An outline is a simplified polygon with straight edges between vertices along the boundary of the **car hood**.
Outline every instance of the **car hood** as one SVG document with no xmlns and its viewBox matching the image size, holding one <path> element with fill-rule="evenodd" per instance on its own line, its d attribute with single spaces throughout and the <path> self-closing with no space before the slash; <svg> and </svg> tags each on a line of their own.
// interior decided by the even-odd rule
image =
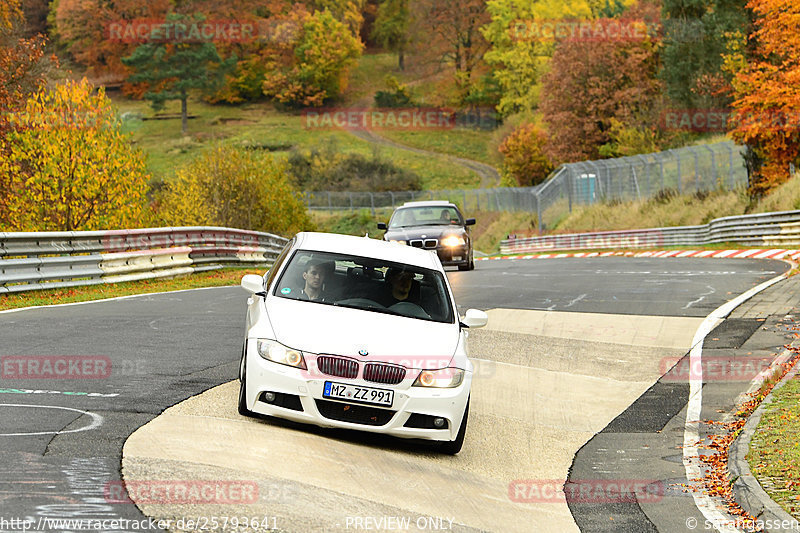
<svg viewBox="0 0 800 533">
<path fill-rule="evenodd" d="M 405 240 L 425 238 L 433 238 L 438 239 L 445 235 L 463 235 L 467 232 L 461 227 L 452 225 L 439 225 L 435 226 L 424 226 L 394 229 L 386 231 L 385 240 L 393 239 L 397 240 L 401 239 Z"/>
<path fill-rule="evenodd" d="M 413 368 L 426 368 L 430 369 L 446 367 L 452 359 L 458 345 L 460 332 L 458 323 L 446 324 L 373 312 L 281 298 L 273 297 L 267 300 L 267 311 L 277 341 L 292 348 L 317 354 L 328 354 L 346 356 L 364 360 L 394 363 Z M 358 353 L 363 350 L 368 351 L 367 357 Z"/>
</svg>

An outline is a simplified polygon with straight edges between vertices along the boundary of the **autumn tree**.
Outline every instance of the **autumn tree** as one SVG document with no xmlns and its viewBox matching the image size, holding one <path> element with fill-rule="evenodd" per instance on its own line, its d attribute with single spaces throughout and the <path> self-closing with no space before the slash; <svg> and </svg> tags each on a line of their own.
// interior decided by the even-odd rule
<svg viewBox="0 0 800 533">
<path fill-rule="evenodd" d="M 279 52 L 267 60 L 265 77 L 262 88 L 265 95 L 287 105 L 302 106 L 320 106 L 326 101 L 338 96 L 346 89 L 350 70 L 357 62 L 364 44 L 327 10 L 310 13 L 303 11 L 296 11 L 290 20 L 295 20 L 299 30 L 291 41 L 284 42 Z"/>
<path fill-rule="evenodd" d="M 146 2 L 139 0 L 117 0 L 110 2 L 103 0 L 54 0 L 51 6 L 50 22 L 54 38 L 75 61 L 87 67 L 87 74 L 94 80 L 106 83 L 124 82 L 131 71 L 122 63 L 122 58 L 131 54 L 140 43 L 135 40 L 114 35 L 110 30 L 116 24 L 128 24 L 137 21 L 163 21 L 170 9 L 171 0 L 150 0 Z M 131 91 L 131 86 L 125 89 Z"/>
<path fill-rule="evenodd" d="M 350 31 L 353 36 L 359 38 L 361 27 L 364 21 L 362 11 L 366 4 L 366 0 L 307 0 L 304 2 L 309 11 L 328 11 L 338 21 L 344 24 Z"/>
<path fill-rule="evenodd" d="M 179 169 L 174 180 L 168 183 L 160 201 L 158 217 L 163 225 L 212 225 L 254 230 L 290 235 L 312 226 L 301 196 L 290 184 L 285 163 L 279 162 L 268 156 L 238 148 L 223 145 L 219 145 L 208 150 L 184 168 Z"/>
<path fill-rule="evenodd" d="M 654 128 L 658 122 L 654 108 L 663 87 L 657 77 L 659 65 L 658 42 L 648 36 L 635 39 L 566 39 L 559 42 L 553 55 L 549 72 L 544 76 L 540 109 L 548 129 L 551 133 L 546 152 L 555 164 L 599 158 L 601 146 L 613 141 L 611 136 L 613 119 L 629 127 Z M 652 20 L 658 15 L 657 6 L 644 2 L 626 12 L 632 20 Z"/>
<path fill-rule="evenodd" d="M 27 33 L 19 0 L 7 0 L 0 3 L 0 158 L 9 156 L 6 140 L 16 126 L 10 120 L 11 115 L 24 107 L 27 97 L 45 84 L 45 75 L 50 65 L 55 60 L 46 57 L 44 51 L 46 42 L 44 37 L 40 35 L 25 37 Z M 0 171 L 0 225 L 7 225 L 12 202 L 16 195 L 21 182 L 9 173 Z"/>
<path fill-rule="evenodd" d="M 512 180 L 515 185 L 522 186 L 529 186 L 536 185 L 544 181 L 553 169 L 553 165 L 544 152 L 544 147 L 547 142 L 547 134 L 535 124 L 527 123 L 514 130 L 504 141 L 498 149 L 504 155 L 503 168 L 503 173 L 506 178 Z"/>
<path fill-rule="evenodd" d="M 751 197 L 760 197 L 788 179 L 790 164 L 800 164 L 800 35 L 797 31 L 797 22 L 800 18 L 800 4 L 793 0 L 750 0 L 747 6 L 755 15 L 755 30 L 750 36 L 751 54 L 747 54 L 743 43 L 729 54 L 726 62 L 728 70 L 733 73 L 734 110 L 732 135 L 737 142 L 747 145 L 751 151 L 748 161 Z"/>
<path fill-rule="evenodd" d="M 737 32 L 747 33 L 751 24 L 745 4 L 747 0 L 713 0 L 702 2 L 688 2 L 684 0 L 664 0 L 662 10 L 664 47 L 662 53 L 663 66 L 660 75 L 664 82 L 666 94 L 674 105 L 687 109 L 726 109 L 731 103 L 730 89 L 731 75 L 722 69 L 724 56 Z"/>
<path fill-rule="evenodd" d="M 415 26 L 416 53 L 423 62 L 434 63 L 452 70 L 455 82 L 462 93 L 467 93 L 482 62 L 484 54 L 489 46 L 480 29 L 489 19 L 485 0 L 454 0 L 445 2 L 438 0 L 413 0 L 410 5 L 411 16 Z"/>
<path fill-rule="evenodd" d="M 409 39 L 410 12 L 408 4 L 409 0 L 384 0 L 378 7 L 377 17 L 373 28 L 372 37 L 385 48 L 398 54 L 398 66 L 399 70 L 405 70 L 405 54 Z"/>
<path fill-rule="evenodd" d="M 233 57 L 225 61 L 221 59 L 213 42 L 202 41 L 197 42 L 175 38 L 171 40 L 150 42 L 140 45 L 131 56 L 122 59 L 123 64 L 132 68 L 135 72 L 127 78 L 134 83 L 147 83 L 151 88 L 143 94 L 156 110 L 162 109 L 166 101 L 179 100 L 181 104 L 182 135 L 188 134 L 188 98 L 191 90 L 210 93 L 218 89 L 222 85 L 226 73 L 233 68 L 237 58 Z M 168 23 L 189 26 L 203 20 L 171 13 L 167 18 Z"/>
<path fill-rule="evenodd" d="M 8 199 L 2 228 L 9 231 L 32 231 L 41 230 L 64 231 L 131 227 L 138 224 L 143 211 L 148 178 L 142 153 L 132 148 L 127 136 L 121 133 L 121 126 L 116 113 L 102 89 L 96 93 L 85 79 L 80 82 L 65 82 L 50 90 L 43 88 L 27 100 L 24 109 L 11 114 L 9 119 L 14 129 L 0 142 L 0 175 L 9 178 L 15 194 Z"/>
<path fill-rule="evenodd" d="M 28 95 L 36 91 L 45 81 L 44 77 L 49 64 L 44 51 L 46 42 L 43 36 L 39 35 L 24 39 L 25 23 L 19 0 L 6 0 L 0 3 L 0 136 L 8 125 L 5 121 L 5 115 L 23 105 Z"/>
<path fill-rule="evenodd" d="M 487 63 L 494 67 L 493 74 L 501 89 L 502 95 L 497 109 L 504 115 L 535 110 L 538 105 L 542 77 L 556 42 L 539 30 L 542 26 L 562 21 L 587 20 L 593 17 L 591 6 L 587 0 L 536 0 L 528 2 L 521 2 L 514 0 L 490 0 L 486 6 L 491 20 L 483 29 L 483 34 L 491 46 L 485 57 Z"/>
</svg>

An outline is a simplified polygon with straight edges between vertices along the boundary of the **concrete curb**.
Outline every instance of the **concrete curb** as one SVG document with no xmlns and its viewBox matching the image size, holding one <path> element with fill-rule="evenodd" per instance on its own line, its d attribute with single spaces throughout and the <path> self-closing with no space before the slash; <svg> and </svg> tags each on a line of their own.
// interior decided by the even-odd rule
<svg viewBox="0 0 800 533">
<path fill-rule="evenodd" d="M 752 473 L 746 458 L 752 438 L 767 406 L 772 402 L 773 394 L 800 371 L 800 366 L 796 366 L 786 374 L 748 419 L 741 433 L 730 447 L 728 455 L 728 462 L 730 477 L 734 479 L 733 488 L 736 501 L 746 511 L 758 520 L 772 526 L 763 530 L 770 532 L 800 532 L 800 523 L 769 496 Z M 786 350 L 781 356 L 788 358 L 793 352 Z M 800 341 L 795 341 L 792 346 L 800 346 Z"/>
</svg>

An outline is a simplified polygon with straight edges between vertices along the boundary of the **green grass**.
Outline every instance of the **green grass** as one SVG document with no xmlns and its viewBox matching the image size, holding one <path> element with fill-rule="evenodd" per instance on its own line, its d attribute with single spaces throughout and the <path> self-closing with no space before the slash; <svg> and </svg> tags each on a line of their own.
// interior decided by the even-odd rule
<svg viewBox="0 0 800 533">
<path fill-rule="evenodd" d="M 376 147 L 344 131 L 306 128 L 301 113 L 281 113 L 266 103 L 254 103 L 241 106 L 211 105 L 198 101 L 190 101 L 189 114 L 198 117 L 189 121 L 189 136 L 181 137 L 180 119 L 132 121 L 126 126 L 132 134 L 134 143 L 147 154 L 148 169 L 156 179 L 170 180 L 176 169 L 187 163 L 213 143 L 221 142 L 265 148 L 264 153 L 280 153 L 291 147 L 310 147 L 333 142 L 342 153 L 358 153 L 364 155 L 379 154 L 397 165 L 417 173 L 421 177 L 423 189 L 460 188 L 475 188 L 481 179 L 469 170 L 455 166 L 444 158 L 433 158 L 390 147 Z M 146 117 L 154 115 L 147 103 L 116 97 L 114 101 L 121 113 L 129 112 L 138 113 Z M 179 102 L 170 102 L 163 112 L 174 116 L 179 113 Z"/>
<path fill-rule="evenodd" d="M 69 288 L 34 291 L 0 296 L 0 310 L 6 310 L 27 307 L 71 303 L 97 300 L 123 296 L 200 288 L 238 285 L 243 275 L 248 274 L 263 274 L 265 268 L 232 268 L 183 276 L 170 279 L 155 279 L 121 283 Z"/>
<path fill-rule="evenodd" d="M 800 448 L 797 444 L 800 439 L 800 379 L 796 377 L 774 393 L 772 403 L 767 406 L 751 442 L 747 458 L 751 470 L 770 497 L 796 518 L 800 518 Z"/>
<path fill-rule="evenodd" d="M 744 213 L 748 203 L 746 195 L 740 191 L 714 191 L 706 195 L 678 195 L 667 198 L 663 197 L 624 203 L 601 203 L 588 206 L 573 207 L 572 213 L 565 212 L 563 218 L 550 229 L 560 232 L 582 232 L 636 229 L 675 226 L 698 225 L 705 224 L 716 218 Z"/>
<path fill-rule="evenodd" d="M 490 144 L 493 135 L 493 131 L 474 130 L 462 128 L 458 128 L 450 130 L 387 130 L 378 132 L 385 137 L 409 146 L 478 161 L 491 165 L 496 166 L 498 162 L 498 156 L 491 153 Z"/>
<path fill-rule="evenodd" d="M 371 107 L 373 100 L 373 95 L 376 91 L 388 89 L 385 82 L 387 76 L 393 76 L 401 83 L 406 83 L 412 80 L 413 76 L 409 71 L 399 71 L 397 63 L 397 56 L 393 53 L 369 53 L 361 56 L 357 65 L 351 72 L 348 87 L 343 96 L 344 105 L 353 105 L 361 102 Z"/>
</svg>

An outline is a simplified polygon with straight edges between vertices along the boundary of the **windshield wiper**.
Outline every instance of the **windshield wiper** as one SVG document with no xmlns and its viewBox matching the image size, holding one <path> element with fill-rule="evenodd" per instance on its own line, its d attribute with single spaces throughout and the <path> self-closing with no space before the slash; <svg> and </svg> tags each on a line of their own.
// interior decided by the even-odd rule
<svg viewBox="0 0 800 533">
<path fill-rule="evenodd" d="M 393 310 L 388 309 L 388 308 L 370 305 L 364 306 L 355 305 L 347 304 L 335 303 L 334 305 L 353 309 L 364 310 L 372 311 L 381 313 L 399 316 L 408 316 Z"/>
</svg>

